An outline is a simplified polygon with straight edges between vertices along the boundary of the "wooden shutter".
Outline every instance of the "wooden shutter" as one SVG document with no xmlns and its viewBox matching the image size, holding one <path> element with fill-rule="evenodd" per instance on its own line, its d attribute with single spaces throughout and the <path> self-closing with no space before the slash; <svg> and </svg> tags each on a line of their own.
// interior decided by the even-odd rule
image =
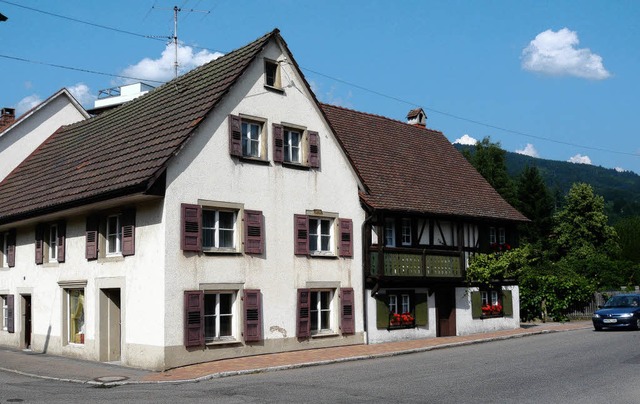
<svg viewBox="0 0 640 404">
<path fill-rule="evenodd" d="M 256 289 L 248 289 L 244 291 L 244 338 L 245 342 L 254 342 L 262 340 L 261 315 L 261 299 L 260 290 Z"/>
<path fill-rule="evenodd" d="M 353 288 L 340 288 L 341 300 L 341 309 L 340 326 L 343 334 L 354 334 L 355 332 L 354 300 L 354 292 Z"/>
<path fill-rule="evenodd" d="M 7 330 L 10 334 L 15 332 L 14 321 L 14 295 L 7 295 L 6 300 L 7 298 L 7 315 L 8 319 Z"/>
<path fill-rule="evenodd" d="M 181 204 L 181 249 L 184 251 L 201 251 L 202 247 L 201 225 L 202 221 L 202 213 L 201 206 L 189 204 Z"/>
<path fill-rule="evenodd" d="M 415 326 L 428 326 L 428 295 L 426 294 L 419 293 L 415 295 Z"/>
<path fill-rule="evenodd" d="M 344 257 L 353 257 L 352 229 L 353 227 L 351 219 L 339 219 L 339 232 L 340 236 L 339 243 L 339 256 Z"/>
<path fill-rule="evenodd" d="M 261 211 L 245 210 L 244 213 L 244 233 L 245 247 L 244 252 L 248 254 L 262 254 L 264 250 L 264 223 L 263 216 Z"/>
<path fill-rule="evenodd" d="M 242 132 L 241 121 L 240 117 L 233 115 L 229 115 L 228 123 L 229 127 L 229 139 L 230 155 L 242 157 Z"/>
<path fill-rule="evenodd" d="M 297 332 L 296 334 L 298 338 L 306 338 L 310 336 L 310 289 L 298 289 L 297 304 Z"/>
<path fill-rule="evenodd" d="M 274 162 L 278 162 L 282 163 L 284 160 L 284 143 L 283 126 L 279 124 L 272 124 L 273 132 L 273 140 L 274 144 L 273 145 L 274 149 L 273 154 L 273 158 Z"/>
<path fill-rule="evenodd" d="M 35 231 L 35 264 L 43 264 L 43 249 L 44 236 L 45 226 L 42 224 L 37 224 Z"/>
<path fill-rule="evenodd" d="M 184 296 L 184 343 L 185 347 L 197 347 L 204 346 L 204 291 L 185 291 Z"/>
<path fill-rule="evenodd" d="M 122 256 L 130 256 L 135 254 L 135 209 L 128 209 L 123 212 L 121 224 L 122 228 Z"/>
<path fill-rule="evenodd" d="M 320 168 L 320 151 L 319 136 L 318 132 L 312 131 L 308 131 L 308 143 L 309 147 L 308 152 L 308 165 L 313 168 Z"/>
<path fill-rule="evenodd" d="M 378 295 L 376 298 L 376 327 L 379 329 L 385 329 L 389 327 L 389 309 L 387 297 L 386 295 Z"/>
<path fill-rule="evenodd" d="M 471 301 L 472 317 L 473 319 L 477 319 L 481 318 L 482 314 L 482 300 L 481 293 L 479 292 L 471 292 Z"/>
<path fill-rule="evenodd" d="M 98 258 L 98 236 L 99 218 L 95 216 L 91 216 L 87 218 L 86 227 L 86 250 L 85 254 L 87 260 L 94 260 Z"/>
<path fill-rule="evenodd" d="M 61 263 L 65 262 L 66 246 L 66 221 L 62 220 L 57 223 L 57 261 Z"/>
<path fill-rule="evenodd" d="M 510 290 L 503 290 L 502 293 L 502 301 L 503 313 L 505 317 L 513 317 L 513 310 L 512 291 Z"/>
<path fill-rule="evenodd" d="M 7 265 L 10 267 L 15 267 L 16 244 L 16 229 L 10 229 L 8 233 L 7 250 L 8 248 Z"/>
<path fill-rule="evenodd" d="M 309 251 L 308 244 L 308 217 L 305 215 L 294 215 L 294 255 L 308 255 Z"/>
</svg>

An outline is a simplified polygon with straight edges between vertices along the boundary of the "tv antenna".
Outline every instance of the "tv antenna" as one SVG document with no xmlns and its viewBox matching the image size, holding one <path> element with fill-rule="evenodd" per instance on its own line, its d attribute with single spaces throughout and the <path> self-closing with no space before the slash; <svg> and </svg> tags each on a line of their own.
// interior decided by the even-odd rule
<svg viewBox="0 0 640 404">
<path fill-rule="evenodd" d="M 173 36 L 151 36 L 158 38 L 166 38 L 173 41 L 174 47 L 174 78 L 177 78 L 178 74 L 178 18 L 178 13 L 183 11 L 188 12 L 198 12 L 208 14 L 210 13 L 210 11 L 204 10 L 188 9 L 184 9 L 174 5 L 173 10 L 174 27 Z M 168 8 L 160 8 L 158 9 L 172 10 Z M 152 10 L 157 7 L 152 6 Z"/>
</svg>

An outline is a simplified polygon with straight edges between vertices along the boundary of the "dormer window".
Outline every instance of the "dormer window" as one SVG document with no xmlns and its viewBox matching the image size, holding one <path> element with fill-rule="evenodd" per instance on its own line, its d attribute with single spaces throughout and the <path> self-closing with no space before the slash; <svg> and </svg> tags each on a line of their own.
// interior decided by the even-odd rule
<svg viewBox="0 0 640 404">
<path fill-rule="evenodd" d="M 281 89 L 281 85 L 280 72 L 279 64 L 275 61 L 265 59 L 265 86 L 274 88 Z"/>
</svg>

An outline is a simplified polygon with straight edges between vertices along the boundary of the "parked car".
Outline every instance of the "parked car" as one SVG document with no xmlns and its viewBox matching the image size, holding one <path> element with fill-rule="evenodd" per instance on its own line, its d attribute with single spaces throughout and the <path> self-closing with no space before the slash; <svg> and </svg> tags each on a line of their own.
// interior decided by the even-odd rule
<svg viewBox="0 0 640 404">
<path fill-rule="evenodd" d="M 640 294 L 621 294 L 612 297 L 598 310 L 596 310 L 592 317 L 593 324 L 596 331 L 600 331 L 604 328 L 628 328 L 640 330 Z"/>
</svg>

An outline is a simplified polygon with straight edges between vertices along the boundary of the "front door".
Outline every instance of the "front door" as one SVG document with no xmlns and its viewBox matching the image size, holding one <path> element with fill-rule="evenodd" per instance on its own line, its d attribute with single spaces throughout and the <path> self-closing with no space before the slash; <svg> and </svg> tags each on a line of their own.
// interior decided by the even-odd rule
<svg viewBox="0 0 640 404">
<path fill-rule="evenodd" d="M 113 288 L 111 289 L 101 289 L 100 304 L 100 361 L 120 361 L 121 357 L 121 293 L 119 288 Z"/>
<path fill-rule="evenodd" d="M 456 331 L 455 299 L 455 288 L 444 288 L 436 290 L 435 295 L 437 327 L 437 337 L 456 336 Z"/>
<path fill-rule="evenodd" d="M 23 317 L 23 339 L 22 344 L 25 349 L 30 349 L 31 345 L 32 324 L 31 301 L 31 295 L 22 295 Z"/>
</svg>

